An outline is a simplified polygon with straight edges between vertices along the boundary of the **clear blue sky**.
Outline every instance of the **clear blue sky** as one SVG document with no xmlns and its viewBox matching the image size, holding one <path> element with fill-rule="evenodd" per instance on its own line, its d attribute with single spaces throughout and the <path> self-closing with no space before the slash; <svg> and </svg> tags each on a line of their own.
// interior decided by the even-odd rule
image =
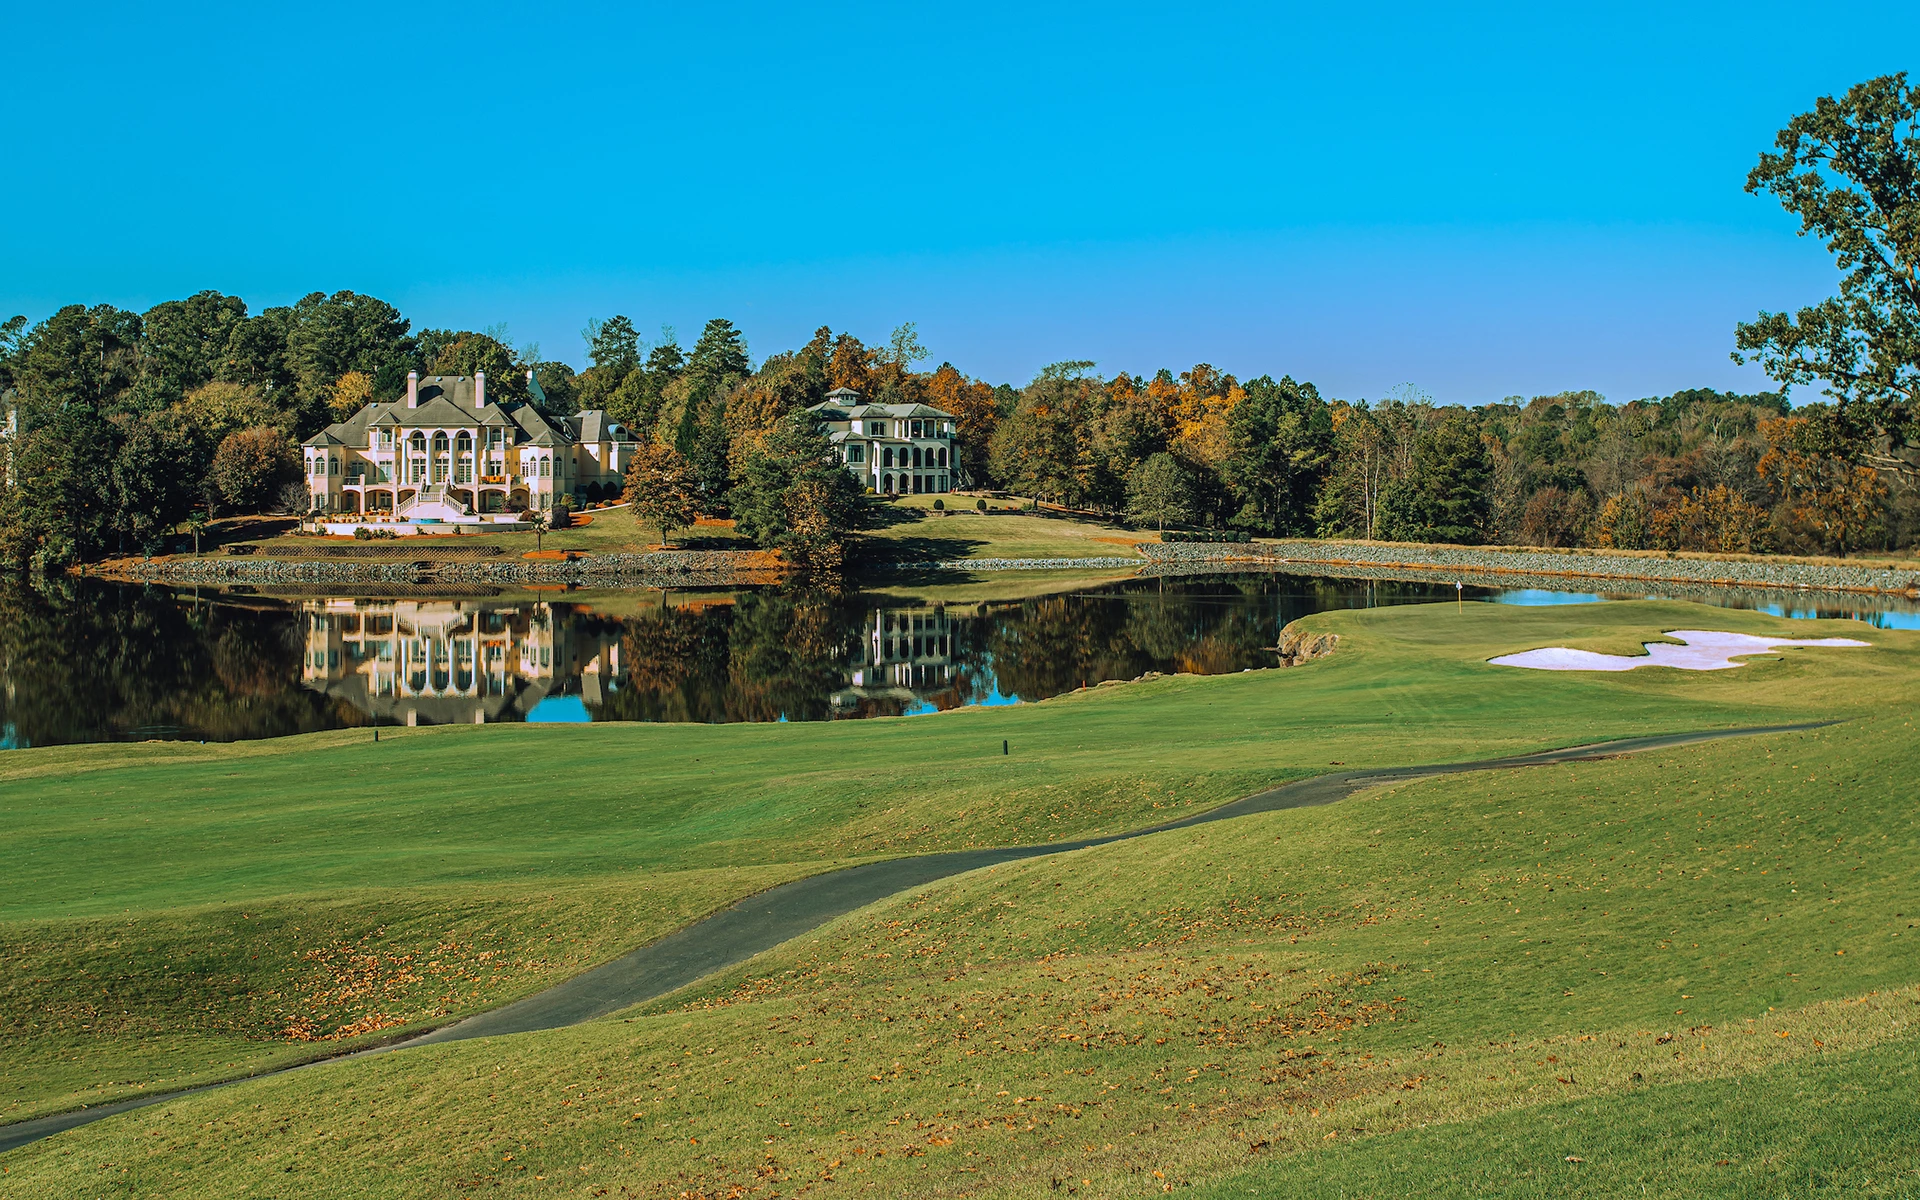
<svg viewBox="0 0 1920 1200">
<path fill-rule="evenodd" d="M 255 310 L 315 290 L 356 289 L 398 303 L 418 326 L 494 326 L 579 364 L 585 320 L 624 311 L 645 331 L 672 323 L 687 343 L 710 315 L 739 322 L 756 357 L 798 344 L 821 322 L 876 340 L 911 319 L 934 355 L 988 380 L 1022 382 L 1050 360 L 1090 358 L 1106 373 L 1208 362 L 1243 375 L 1291 373 L 1351 399 L 1410 383 L 1449 403 L 1592 386 L 1617 401 L 1699 385 L 1752 389 L 1764 380 L 1727 361 L 1734 321 L 1828 294 L 1835 272 L 1776 206 L 1741 191 L 1746 170 L 1787 117 L 1858 79 L 1920 65 L 1920 5 L 1908 3 L 1649 5 L 1030 5 L 869 6 L 702 5 L 14 5 L 0 85 L 8 132 L 0 215 L 0 309 L 37 318 L 70 301 L 138 307 L 208 287 L 243 296 Z"/>
</svg>

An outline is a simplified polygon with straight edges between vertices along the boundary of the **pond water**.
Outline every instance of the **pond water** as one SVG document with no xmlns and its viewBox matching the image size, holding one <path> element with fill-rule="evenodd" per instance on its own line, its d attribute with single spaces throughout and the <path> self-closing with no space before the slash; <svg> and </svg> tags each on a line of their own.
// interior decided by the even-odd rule
<svg viewBox="0 0 1920 1200">
<path fill-rule="evenodd" d="M 1452 599 L 1452 585 L 1260 574 L 1144 579 L 1028 600 L 937 606 L 864 597 L 819 599 L 778 592 L 558 594 L 552 599 L 327 597 L 284 599 L 72 581 L 0 589 L 0 747 L 150 739 L 238 740 L 352 726 L 629 720 L 715 722 L 851 719 L 1041 699 L 1109 679 L 1131 679 L 1149 671 L 1215 674 L 1271 666 L 1279 631 L 1288 621 L 1317 611 Z M 1583 593 L 1467 587 L 1466 600 L 1524 604 L 1590 602 L 1603 597 Z M 1785 611 L 1784 615 L 1865 616 L 1876 624 L 1912 624 L 1912 612 Z"/>
</svg>

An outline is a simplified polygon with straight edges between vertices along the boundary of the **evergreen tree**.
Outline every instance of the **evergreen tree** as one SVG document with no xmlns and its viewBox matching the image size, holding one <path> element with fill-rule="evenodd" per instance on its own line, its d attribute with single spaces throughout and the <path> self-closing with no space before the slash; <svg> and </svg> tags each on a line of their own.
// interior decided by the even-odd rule
<svg viewBox="0 0 1920 1200">
<path fill-rule="evenodd" d="M 802 570 L 836 572 L 843 564 L 847 534 L 865 524 L 866 508 L 863 492 L 838 461 L 812 413 L 790 414 L 744 458 L 727 502 L 739 530 L 761 546 L 780 549 L 790 563 Z"/>
<path fill-rule="evenodd" d="M 1475 544 L 1483 541 L 1489 523 L 1491 462 L 1472 413 L 1454 409 L 1416 437 L 1410 473 L 1383 489 L 1380 504 L 1380 537 L 1394 541 Z"/>
<path fill-rule="evenodd" d="M 604 321 L 592 320 L 582 333 L 589 345 L 589 356 L 595 368 L 604 370 L 617 380 L 621 380 L 640 365 L 639 337 L 630 319 L 623 315 L 617 315 Z"/>
<path fill-rule="evenodd" d="M 744 377 L 750 373 L 750 364 L 743 335 L 728 319 L 716 318 L 708 321 L 686 362 L 685 369 L 687 374 L 715 386 L 731 377 Z"/>
<path fill-rule="evenodd" d="M 1283 536 L 1307 535 L 1313 531 L 1313 506 L 1332 459 L 1333 426 L 1330 411 L 1311 384 L 1298 385 L 1288 376 L 1277 382 L 1265 376 L 1248 383 L 1240 400 L 1228 414 L 1228 454 L 1221 462 L 1220 473 L 1239 505 L 1230 523 L 1254 533 Z"/>
</svg>

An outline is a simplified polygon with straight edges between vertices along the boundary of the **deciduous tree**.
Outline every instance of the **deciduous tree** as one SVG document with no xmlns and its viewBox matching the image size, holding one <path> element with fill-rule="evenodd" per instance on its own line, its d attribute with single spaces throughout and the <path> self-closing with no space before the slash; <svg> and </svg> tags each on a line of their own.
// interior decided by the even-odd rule
<svg viewBox="0 0 1920 1200">
<path fill-rule="evenodd" d="M 371 376 L 361 371 L 349 371 L 337 380 L 329 400 L 329 409 L 335 421 L 346 421 L 373 399 L 373 382 Z"/>
<path fill-rule="evenodd" d="M 1791 314 L 1766 312 L 1736 328 L 1735 362 L 1755 361 L 1783 385 L 1819 382 L 1836 403 L 1818 416 L 1820 439 L 1858 461 L 1912 480 L 1920 477 L 1920 87 L 1909 87 L 1904 72 L 1857 83 L 1842 98 L 1821 97 L 1811 111 L 1794 116 L 1747 178 L 1747 191 L 1769 193 L 1800 220 L 1800 234 L 1819 237 L 1842 272 L 1839 295 Z"/>
<path fill-rule="evenodd" d="M 1192 484 L 1181 464 L 1169 453 L 1161 452 L 1153 455 L 1133 469 L 1127 481 L 1127 504 L 1129 517 L 1137 522 L 1151 525 L 1163 532 L 1169 523 L 1178 525 L 1192 520 L 1195 514 Z"/>
<path fill-rule="evenodd" d="M 698 479 L 687 461 L 673 448 L 647 442 L 639 447 L 626 474 L 624 499 L 631 504 L 637 521 L 657 527 L 663 544 L 669 541 L 674 530 L 691 526 L 701 514 L 701 495 Z"/>
<path fill-rule="evenodd" d="M 209 477 L 223 505 L 231 512 L 256 513 L 267 511 L 276 501 L 282 488 L 301 477 L 301 457 L 291 440 L 280 430 L 269 427 L 257 427 L 229 434 L 219 445 L 212 459 Z"/>
<path fill-rule="evenodd" d="M 1844 452 L 1835 452 L 1827 435 L 1832 425 L 1817 415 L 1797 415 L 1764 421 L 1760 427 L 1770 446 L 1759 465 L 1760 476 L 1772 485 L 1780 499 L 1775 521 L 1789 537 L 1809 537 L 1816 548 L 1844 554 L 1871 541 L 1881 532 L 1881 512 L 1886 490 L 1874 469 L 1853 462 Z"/>
</svg>

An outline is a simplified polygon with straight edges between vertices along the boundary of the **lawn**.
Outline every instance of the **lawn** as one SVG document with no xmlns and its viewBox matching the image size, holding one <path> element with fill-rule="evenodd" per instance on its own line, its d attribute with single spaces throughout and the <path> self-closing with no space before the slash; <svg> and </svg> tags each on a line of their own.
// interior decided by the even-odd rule
<svg viewBox="0 0 1920 1200">
<path fill-rule="evenodd" d="M 1617 1134 L 1590 1137 L 1592 1194 L 1706 1190 L 1775 1154 L 1859 1183 L 1898 1168 L 1899 1138 L 1864 1157 L 1784 1123 L 1763 1082 L 1912 1078 L 1916 823 L 1904 789 L 1920 755 L 1910 725 L 1920 636 L 1865 630 L 1873 649 L 1787 651 L 1732 672 L 1559 675 L 1487 667 L 1486 656 L 1551 643 L 1613 650 L 1677 627 L 1862 635 L 1861 628 L 1649 601 L 1554 609 L 1433 606 L 1321 614 L 1310 620 L 1343 636 L 1335 656 L 1296 669 L 1105 688 L 1032 706 L 843 725 L 419 730 L 380 741 L 333 733 L 229 747 L 145 746 L 26 751 L 0 761 L 0 871 L 29 883 L 5 899 L 7 1106 L 16 1115 L 232 1070 L 233 1055 L 312 1054 L 311 1038 L 491 1004 L 779 878 L 841 861 L 970 844 L 1040 841 L 1142 825 L 1340 764 L 1457 760 L 1643 732 L 1847 717 L 1824 731 L 1715 743 L 1610 762 L 1400 784 L 1328 808 L 1269 814 L 964 875 L 869 908 L 623 1020 L 343 1063 L 157 1106 L 8 1154 L 0 1194 L 401 1195 L 483 1186 L 675 1195 L 860 1190 L 1149 1194 L 1169 1185 L 1330 1195 L 1346 1169 L 1390 1195 L 1409 1155 L 1427 1164 L 1425 1192 L 1505 1180 L 1521 1162 L 1542 1190 L 1561 1186 L 1549 1131 L 1666 1110 L 1730 1165 L 1702 1175 Z M 1848 1082 L 1823 1111 L 1836 1128 L 1889 1122 L 1887 1103 Z"/>
<path fill-rule="evenodd" d="M 991 511 L 977 512 L 970 498 L 917 496 L 875 505 L 880 526 L 862 535 L 859 553 L 868 562 L 912 564 L 975 559 L 1141 558 L 1133 544 L 1153 537 L 1120 527 L 1048 512 L 1030 513 L 1008 508 L 1006 501 L 990 501 Z M 946 511 L 934 510 L 930 504 L 937 498 L 951 505 Z"/>
</svg>

